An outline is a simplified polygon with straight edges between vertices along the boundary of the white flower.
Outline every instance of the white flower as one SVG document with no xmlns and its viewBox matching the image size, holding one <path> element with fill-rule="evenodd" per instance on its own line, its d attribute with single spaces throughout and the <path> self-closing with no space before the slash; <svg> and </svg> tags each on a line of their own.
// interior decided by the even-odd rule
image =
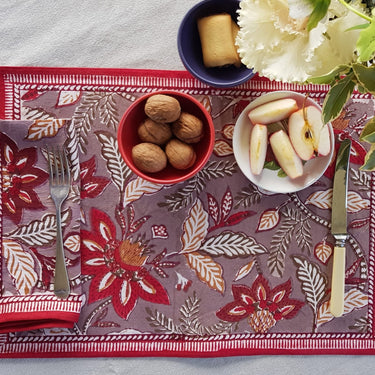
<svg viewBox="0 0 375 375">
<path fill-rule="evenodd" d="M 236 41 L 242 62 L 261 76 L 274 80 L 286 82 L 304 82 L 310 77 L 327 73 L 340 64 L 348 64 L 355 60 L 355 51 L 359 30 L 347 31 L 350 27 L 363 23 L 360 17 L 350 11 L 337 0 L 332 0 L 326 17 L 314 28 L 309 32 L 306 28 L 308 18 L 304 16 L 311 13 L 309 2 L 304 0 L 256 0 L 241 0 L 238 21 L 240 29 Z"/>
</svg>

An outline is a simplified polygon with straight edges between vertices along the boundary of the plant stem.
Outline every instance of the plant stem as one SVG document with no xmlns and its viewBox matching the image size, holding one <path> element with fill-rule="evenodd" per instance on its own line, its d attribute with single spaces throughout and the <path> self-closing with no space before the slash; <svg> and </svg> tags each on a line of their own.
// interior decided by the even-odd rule
<svg viewBox="0 0 375 375">
<path fill-rule="evenodd" d="M 357 15 L 366 20 L 369 22 L 371 22 L 372 19 L 368 16 L 362 13 L 358 10 L 353 7 L 348 3 L 344 0 L 339 0 L 339 2 L 349 9 L 349 10 L 353 12 Z"/>
</svg>

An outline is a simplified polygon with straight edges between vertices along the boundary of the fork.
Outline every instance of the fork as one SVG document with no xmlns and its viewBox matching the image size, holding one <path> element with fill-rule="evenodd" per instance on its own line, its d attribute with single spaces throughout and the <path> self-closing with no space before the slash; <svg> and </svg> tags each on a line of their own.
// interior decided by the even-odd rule
<svg viewBox="0 0 375 375">
<path fill-rule="evenodd" d="M 65 299 L 70 295 L 70 284 L 66 267 L 62 236 L 61 213 L 61 208 L 69 193 L 70 187 L 70 173 L 68 161 L 65 149 L 59 147 L 53 148 L 47 150 L 49 170 L 50 193 L 56 207 L 56 227 L 57 231 L 56 244 L 55 279 L 54 284 L 54 292 L 57 297 Z"/>
</svg>

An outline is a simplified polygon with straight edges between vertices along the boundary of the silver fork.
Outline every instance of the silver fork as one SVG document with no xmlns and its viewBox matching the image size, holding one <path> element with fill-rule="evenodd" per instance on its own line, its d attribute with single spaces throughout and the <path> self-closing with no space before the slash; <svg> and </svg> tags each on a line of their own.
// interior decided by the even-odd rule
<svg viewBox="0 0 375 375">
<path fill-rule="evenodd" d="M 60 298 L 65 299 L 70 295 L 70 284 L 66 267 L 62 236 L 61 215 L 61 210 L 62 204 L 68 196 L 70 188 L 70 172 L 66 152 L 64 148 L 57 147 L 55 148 L 47 149 L 50 181 L 50 193 L 56 207 L 56 227 L 57 231 L 56 244 L 56 253 L 55 272 L 54 291 L 55 295 Z"/>
</svg>

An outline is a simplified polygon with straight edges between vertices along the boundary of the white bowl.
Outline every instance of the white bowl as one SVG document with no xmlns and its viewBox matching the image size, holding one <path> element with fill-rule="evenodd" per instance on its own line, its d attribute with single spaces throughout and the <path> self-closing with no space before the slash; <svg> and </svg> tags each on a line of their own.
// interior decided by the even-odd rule
<svg viewBox="0 0 375 375">
<path fill-rule="evenodd" d="M 240 115 L 235 125 L 233 137 L 233 145 L 234 155 L 238 165 L 243 173 L 249 180 L 260 188 L 275 193 L 292 193 L 303 189 L 311 185 L 321 177 L 331 162 L 334 149 L 334 135 L 332 127 L 330 123 L 328 124 L 331 144 L 331 152 L 326 156 L 318 156 L 306 162 L 303 168 L 304 172 L 303 175 L 295 179 L 287 177 L 279 177 L 277 170 L 264 169 L 260 175 L 255 175 L 250 171 L 249 152 L 249 145 L 250 133 L 253 126 L 247 115 L 250 110 L 264 103 L 283 98 L 289 97 L 295 99 L 299 107 L 302 108 L 303 101 L 305 100 L 305 95 L 291 91 L 276 91 L 259 96 L 247 106 Z M 313 100 L 308 98 L 306 104 L 315 106 L 321 110 L 321 107 Z"/>
</svg>

